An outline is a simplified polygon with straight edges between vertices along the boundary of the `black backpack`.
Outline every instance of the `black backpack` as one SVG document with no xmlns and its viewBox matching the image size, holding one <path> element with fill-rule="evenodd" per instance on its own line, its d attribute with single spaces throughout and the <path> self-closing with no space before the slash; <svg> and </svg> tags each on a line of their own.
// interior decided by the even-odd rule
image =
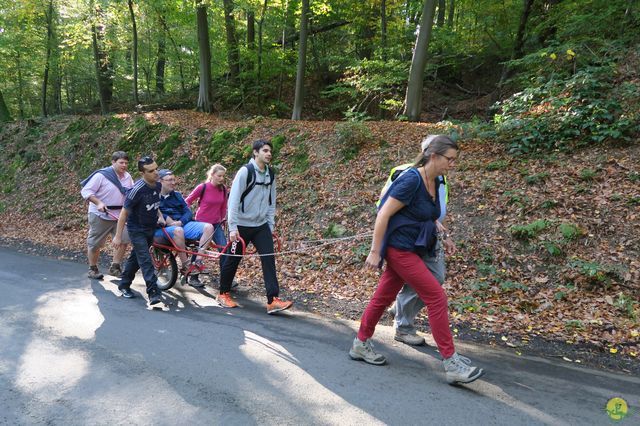
<svg viewBox="0 0 640 426">
<path fill-rule="evenodd" d="M 267 165 L 268 170 L 270 178 L 268 183 L 266 182 L 256 182 L 255 175 L 255 166 L 250 162 L 242 166 L 247 169 L 246 189 L 241 195 L 240 199 L 241 207 L 242 212 L 244 212 L 244 199 L 253 189 L 257 185 L 271 186 L 275 179 L 275 173 L 272 167 Z M 269 205 L 273 204 L 272 203 L 271 192 L 269 192 Z"/>
</svg>

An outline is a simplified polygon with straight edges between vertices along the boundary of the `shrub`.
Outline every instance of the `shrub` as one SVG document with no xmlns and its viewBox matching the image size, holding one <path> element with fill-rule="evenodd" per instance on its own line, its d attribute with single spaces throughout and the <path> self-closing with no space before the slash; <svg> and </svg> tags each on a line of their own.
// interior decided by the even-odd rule
<svg viewBox="0 0 640 426">
<path fill-rule="evenodd" d="M 576 239 L 585 234 L 583 229 L 578 226 L 574 224 L 568 223 L 563 223 L 559 225 L 559 229 L 565 241 L 571 241 Z"/>
<path fill-rule="evenodd" d="M 350 160 L 356 157 L 362 148 L 366 143 L 371 141 L 372 137 L 372 134 L 368 127 L 363 123 L 359 122 L 340 122 L 335 127 L 335 133 L 340 147 L 340 151 L 344 160 Z"/>
<path fill-rule="evenodd" d="M 547 228 L 549 222 L 543 219 L 540 219 L 526 225 L 514 225 L 509 228 L 512 235 L 516 238 L 524 240 L 528 240 L 535 237 Z"/>
<path fill-rule="evenodd" d="M 514 153 L 530 153 L 557 149 L 565 151 L 575 146 L 598 144 L 610 139 L 630 141 L 640 132 L 640 113 L 632 100 L 640 97 L 640 83 L 629 83 L 623 88 L 617 86 L 615 80 L 616 73 L 614 66 L 608 65 L 588 67 L 564 78 L 541 79 L 536 83 L 496 105 L 499 112 L 493 117 L 498 139 L 509 144 L 510 151 Z"/>
</svg>

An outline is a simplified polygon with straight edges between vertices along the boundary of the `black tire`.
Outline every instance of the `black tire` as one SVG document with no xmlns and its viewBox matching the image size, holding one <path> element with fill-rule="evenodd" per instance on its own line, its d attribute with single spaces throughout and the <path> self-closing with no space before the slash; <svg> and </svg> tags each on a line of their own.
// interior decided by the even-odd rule
<svg viewBox="0 0 640 426">
<path fill-rule="evenodd" d="M 175 256 L 170 250 L 155 247 L 151 246 L 150 251 L 152 261 L 157 277 L 157 286 L 162 291 L 168 290 L 174 286 L 177 280 L 178 274 L 178 268 Z"/>
</svg>

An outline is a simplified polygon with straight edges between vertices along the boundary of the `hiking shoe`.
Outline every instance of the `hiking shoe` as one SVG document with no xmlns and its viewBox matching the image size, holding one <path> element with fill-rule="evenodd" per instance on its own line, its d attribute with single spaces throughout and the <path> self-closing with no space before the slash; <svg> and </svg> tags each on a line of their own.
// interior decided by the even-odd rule
<svg viewBox="0 0 640 426">
<path fill-rule="evenodd" d="M 267 314 L 271 314 L 288 309 L 293 305 L 293 301 L 284 301 L 278 298 L 279 297 L 274 297 L 272 301 L 272 302 L 267 304 Z"/>
<path fill-rule="evenodd" d="M 396 304 L 395 302 L 387 309 L 387 313 L 393 318 L 395 318 L 396 314 Z"/>
<path fill-rule="evenodd" d="M 109 269 L 109 274 L 115 277 L 120 278 L 122 277 L 122 274 L 123 272 L 121 268 L 121 265 L 117 263 L 112 263 Z"/>
<path fill-rule="evenodd" d="M 229 293 L 222 293 L 218 295 L 217 300 L 219 304 L 223 307 L 228 308 L 235 308 L 238 306 Z"/>
<path fill-rule="evenodd" d="M 153 293 L 149 295 L 149 303 L 150 305 L 154 305 L 160 303 L 162 300 L 161 295 L 159 291 L 155 292 L 153 292 Z"/>
<path fill-rule="evenodd" d="M 100 280 L 104 277 L 102 273 L 100 273 L 97 267 L 97 266 L 89 267 L 88 278 L 93 279 Z"/>
<path fill-rule="evenodd" d="M 466 383 L 472 382 L 484 374 L 483 369 L 471 365 L 471 361 L 467 358 L 454 353 L 453 356 L 443 361 L 446 373 L 446 379 L 449 384 Z"/>
<path fill-rule="evenodd" d="M 188 280 L 188 284 L 193 287 L 196 288 L 202 288 L 206 285 L 199 280 L 199 275 L 197 274 L 195 275 L 190 275 Z"/>
<path fill-rule="evenodd" d="M 361 360 L 367 363 L 374 365 L 382 365 L 386 363 L 386 358 L 384 355 L 374 352 L 373 345 L 370 338 L 363 342 L 356 337 L 353 342 L 352 347 L 349 352 L 349 356 L 354 360 Z"/>
<path fill-rule="evenodd" d="M 120 289 L 120 290 L 122 297 L 130 299 L 135 297 L 135 294 L 132 292 L 130 288 L 122 288 L 124 289 Z"/>
<path fill-rule="evenodd" d="M 427 344 L 424 337 L 420 336 L 416 333 L 406 333 L 399 331 L 401 330 L 396 330 L 394 340 L 413 346 L 419 346 Z"/>
</svg>

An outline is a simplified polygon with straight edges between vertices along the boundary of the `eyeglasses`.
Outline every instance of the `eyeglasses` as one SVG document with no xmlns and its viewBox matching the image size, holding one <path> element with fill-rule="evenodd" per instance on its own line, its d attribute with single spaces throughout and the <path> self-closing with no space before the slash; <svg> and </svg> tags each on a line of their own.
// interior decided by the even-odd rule
<svg viewBox="0 0 640 426">
<path fill-rule="evenodd" d="M 449 157 L 443 154 L 437 154 L 447 159 L 449 164 L 451 165 L 454 164 L 457 159 L 456 157 Z"/>
<path fill-rule="evenodd" d="M 146 165 L 150 164 L 154 162 L 153 158 L 149 156 L 144 156 L 138 160 L 138 163 L 145 165 Z"/>
</svg>

